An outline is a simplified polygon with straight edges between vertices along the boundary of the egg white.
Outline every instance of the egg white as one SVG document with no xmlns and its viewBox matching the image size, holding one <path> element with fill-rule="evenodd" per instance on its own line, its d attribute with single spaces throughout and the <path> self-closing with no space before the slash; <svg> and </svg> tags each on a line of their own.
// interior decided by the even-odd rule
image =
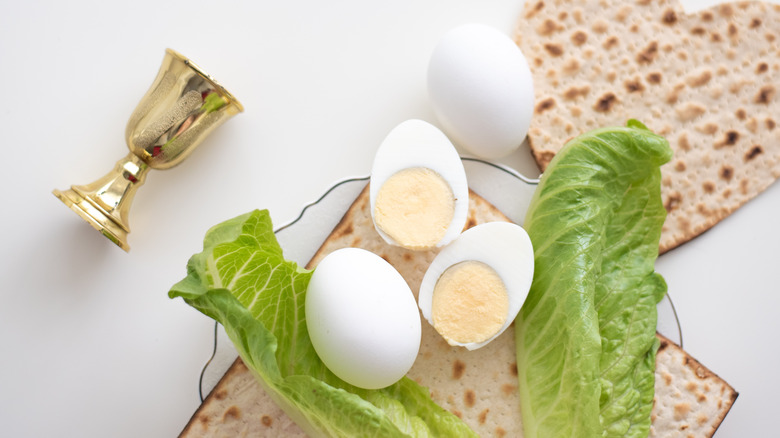
<svg viewBox="0 0 780 438">
<path fill-rule="evenodd" d="M 449 267 L 461 262 L 470 261 L 482 262 L 495 270 L 507 289 L 509 305 L 507 319 L 499 331 L 487 340 L 477 343 L 453 343 L 471 350 L 480 348 L 493 340 L 506 330 L 518 314 L 527 296 L 533 279 L 534 267 L 534 257 L 532 243 L 526 231 L 518 225 L 507 222 L 492 222 L 475 226 L 464 232 L 437 255 L 426 272 L 421 284 L 418 297 L 418 303 L 424 318 L 433 326 L 432 309 L 434 287 L 441 276 Z"/>
<path fill-rule="evenodd" d="M 422 120 L 412 119 L 401 123 L 388 134 L 377 150 L 370 177 L 370 207 L 372 219 L 374 221 L 376 199 L 379 191 L 386 180 L 399 171 L 410 168 L 421 167 L 432 170 L 444 179 L 451 188 L 455 201 L 453 217 L 444 236 L 435 246 L 440 247 L 446 245 L 460 235 L 466 223 L 468 211 L 468 186 L 465 170 L 456 149 L 443 132 L 434 126 Z M 389 244 L 399 246 L 397 242 L 374 224 L 378 233 Z"/>
</svg>

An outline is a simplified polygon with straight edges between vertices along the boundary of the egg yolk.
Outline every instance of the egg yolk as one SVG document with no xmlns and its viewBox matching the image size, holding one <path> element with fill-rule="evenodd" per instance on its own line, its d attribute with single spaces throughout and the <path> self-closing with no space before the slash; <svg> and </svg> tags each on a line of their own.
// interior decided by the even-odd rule
<svg viewBox="0 0 780 438">
<path fill-rule="evenodd" d="M 374 210 L 374 220 L 377 226 L 400 245 L 409 249 L 428 249 L 434 247 L 445 235 L 454 215 L 455 205 L 454 195 L 448 183 L 436 172 L 428 168 L 416 167 L 402 170 L 389 177 L 377 193 Z"/>
<path fill-rule="evenodd" d="M 442 274 L 434 287 L 432 309 L 433 327 L 450 343 L 479 343 L 488 340 L 502 328 L 507 319 L 509 302 L 507 290 L 499 275 L 488 265 L 475 261 L 466 261 L 451 266 Z"/>
</svg>

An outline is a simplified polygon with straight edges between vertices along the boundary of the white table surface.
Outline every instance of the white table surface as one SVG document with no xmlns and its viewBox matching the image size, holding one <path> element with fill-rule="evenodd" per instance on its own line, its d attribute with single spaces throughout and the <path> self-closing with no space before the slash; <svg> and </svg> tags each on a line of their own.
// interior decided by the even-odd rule
<svg viewBox="0 0 780 438">
<path fill-rule="evenodd" d="M 4 242 L 0 249 L 0 422 L 5 437 L 168 437 L 177 435 L 199 404 L 196 379 L 211 350 L 213 322 L 179 300 L 167 299 L 168 288 L 184 276 L 187 258 L 200 250 L 204 232 L 216 223 L 255 208 L 268 208 L 276 224 L 288 221 L 336 180 L 369 172 L 376 146 L 393 126 L 410 117 L 436 122 L 426 97 L 425 74 L 428 57 L 438 38 L 448 29 L 469 21 L 486 23 L 510 33 L 523 5 L 521 0 L 482 1 L 455 0 L 374 2 L 349 1 L 225 2 L 138 1 L 121 3 L 86 1 L 0 1 L 0 78 L 3 100 L 0 110 L 4 163 L 0 178 L 4 194 L 0 217 Z M 733 385 L 741 394 L 717 437 L 766 436 L 776 429 L 780 332 L 778 270 L 780 185 L 776 184 L 712 230 L 660 258 L 656 268 L 665 275 L 681 320 L 686 350 Z M 126 254 L 97 233 L 53 196 L 50 190 L 90 182 L 108 171 L 127 151 L 123 141 L 126 121 L 156 74 L 166 46 L 192 58 L 240 99 L 247 110 L 221 127 L 181 166 L 167 171 L 151 171 L 131 210 L 130 254 Z M 537 171 L 526 148 L 501 161 L 531 176 Z"/>
</svg>

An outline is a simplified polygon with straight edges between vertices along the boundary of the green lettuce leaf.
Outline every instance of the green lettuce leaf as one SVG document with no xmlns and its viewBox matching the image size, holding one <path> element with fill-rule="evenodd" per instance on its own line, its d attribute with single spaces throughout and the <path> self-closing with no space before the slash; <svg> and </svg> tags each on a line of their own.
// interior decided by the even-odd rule
<svg viewBox="0 0 780 438">
<path fill-rule="evenodd" d="M 351 437 L 376 436 L 391 437 L 476 436 L 462 421 L 433 402 L 427 389 L 406 378 L 382 390 L 365 390 L 349 385 L 331 373 L 319 359 L 308 336 L 304 308 L 306 291 L 312 272 L 284 259 L 282 250 L 275 237 L 268 211 L 255 211 L 227 221 L 212 228 L 205 236 L 203 252 L 193 255 L 187 266 L 188 275 L 169 291 L 170 298 L 181 297 L 190 305 L 222 324 L 244 362 L 267 392 L 304 431 L 313 436 Z"/>
<path fill-rule="evenodd" d="M 516 322 L 516 333 L 519 386 L 524 429 L 526 438 L 547 437 L 648 436 L 654 386 L 656 305 L 666 292 L 666 284 L 654 269 L 661 229 L 666 214 L 660 198 L 660 166 L 671 159 L 671 150 L 663 137 L 654 134 L 638 122 L 630 121 L 627 127 L 599 129 L 573 139 L 556 156 L 545 171 L 529 207 L 524 225 L 535 248 L 535 275 L 531 290 Z"/>
</svg>

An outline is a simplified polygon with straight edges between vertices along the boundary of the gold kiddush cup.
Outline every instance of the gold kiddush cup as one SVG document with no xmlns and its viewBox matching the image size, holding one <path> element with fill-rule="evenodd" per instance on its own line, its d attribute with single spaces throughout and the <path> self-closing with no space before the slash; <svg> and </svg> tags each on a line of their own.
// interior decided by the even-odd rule
<svg viewBox="0 0 780 438">
<path fill-rule="evenodd" d="M 138 187 L 143 184 L 149 169 L 167 169 L 182 162 L 212 130 L 243 110 L 243 106 L 223 87 L 187 58 L 168 48 L 159 71 L 151 86 L 130 117 L 125 134 L 130 153 L 117 162 L 113 170 L 95 182 L 85 185 L 75 185 L 66 191 L 53 190 L 54 195 L 109 239 L 124 250 L 129 251 L 127 235 L 130 231 L 128 220 L 129 209 Z"/>
</svg>

